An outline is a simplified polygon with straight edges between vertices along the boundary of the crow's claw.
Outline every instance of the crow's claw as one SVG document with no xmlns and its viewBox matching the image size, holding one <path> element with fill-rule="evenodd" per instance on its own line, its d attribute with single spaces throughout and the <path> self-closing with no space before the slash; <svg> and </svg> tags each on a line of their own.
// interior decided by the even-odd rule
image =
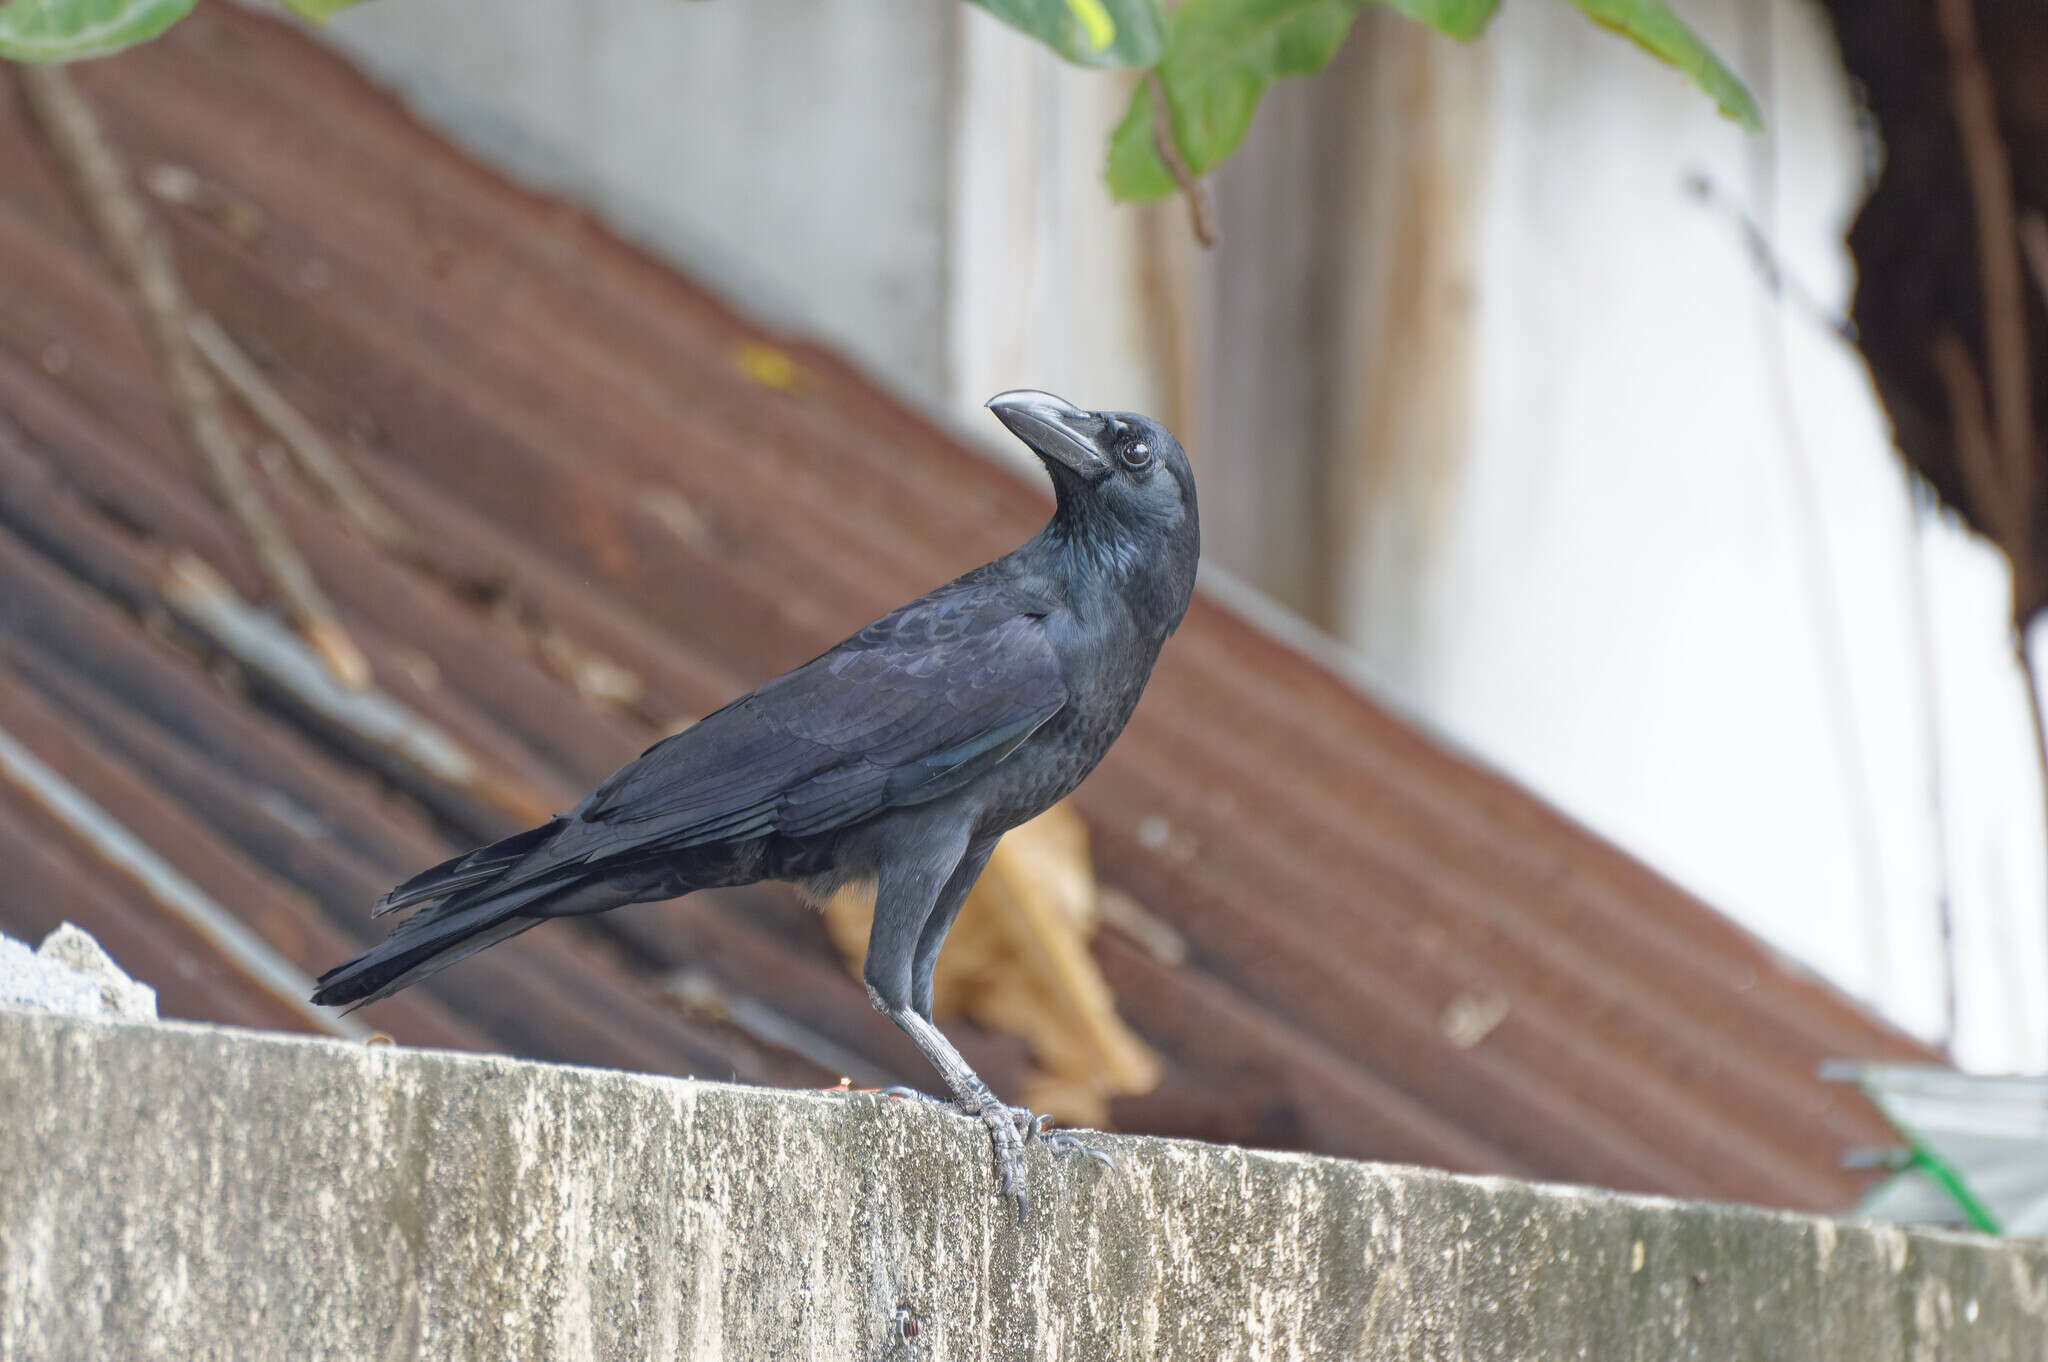
<svg viewBox="0 0 2048 1362">
<path fill-rule="evenodd" d="M 951 1103 L 908 1085 L 893 1085 L 877 1089 L 878 1095 L 909 1100 L 913 1099 L 925 1101 L 938 1105 L 956 1108 L 956 1104 Z"/>
<path fill-rule="evenodd" d="M 1057 1154 L 1083 1154 L 1100 1162 L 1113 1171 L 1118 1168 L 1114 1157 L 1106 1150 L 1090 1145 L 1077 1132 L 1066 1130 L 1051 1130 L 1054 1118 L 1049 1114 L 1042 1114 L 1032 1119 L 1025 1139 L 1038 1139 L 1050 1151 Z"/>
<path fill-rule="evenodd" d="M 1011 1109 L 997 1103 L 983 1107 L 978 1116 L 990 1134 L 1002 1195 L 1015 1198 L 1020 1225 L 1028 1219 L 1028 1201 L 1024 1186 L 1024 1139 Z"/>
<path fill-rule="evenodd" d="M 1101 1163 L 1113 1172 L 1118 1171 L 1118 1165 L 1114 1156 L 1106 1150 L 1086 1143 L 1078 1134 L 1069 1131 L 1043 1133 L 1042 1139 L 1048 1149 L 1054 1153 L 1084 1155 Z"/>
</svg>

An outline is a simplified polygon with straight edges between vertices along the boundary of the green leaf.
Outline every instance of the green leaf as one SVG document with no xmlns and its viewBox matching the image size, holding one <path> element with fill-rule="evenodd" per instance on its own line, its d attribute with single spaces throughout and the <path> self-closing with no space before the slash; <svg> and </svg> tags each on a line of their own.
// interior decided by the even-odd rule
<svg viewBox="0 0 2048 1362">
<path fill-rule="evenodd" d="M 1761 131 L 1762 123 L 1758 110 L 1743 84 L 1661 0 L 1572 0 L 1593 21 L 1634 41 L 1648 52 L 1681 71 L 1718 103 L 1722 113 L 1752 131 Z"/>
<path fill-rule="evenodd" d="M 1498 8 L 1499 0 L 1386 0 L 1391 7 L 1408 17 L 1422 22 L 1459 41 L 1469 41 L 1478 36 Z"/>
<path fill-rule="evenodd" d="M 0 6 L 0 57 L 26 62 L 63 62 L 108 54 L 158 35 L 191 10 L 195 0 L 15 0 Z"/>
<path fill-rule="evenodd" d="M 336 13 L 359 2 L 359 0 L 282 0 L 286 7 L 305 18 L 324 23 Z"/>
<path fill-rule="evenodd" d="M 1125 201 L 1146 201 L 1164 197 L 1174 192 L 1177 187 L 1170 173 L 1157 155 L 1153 141 L 1153 110 L 1145 84 L 1141 81 L 1129 108 L 1112 135 L 1105 172 L 1105 178 L 1114 198 Z"/>
<path fill-rule="evenodd" d="M 1222 161 L 1241 143 L 1261 96 L 1276 79 L 1309 74 L 1321 68 L 1336 53 L 1365 0 L 1189 0 L 1171 16 L 1167 52 L 1156 69 L 1165 94 L 1176 142 L 1192 173 L 1200 175 Z M 1149 89 L 1141 82 L 1126 116 L 1112 136 L 1106 176 L 1114 196 L 1126 200 L 1159 198 L 1174 191 L 1175 183 L 1153 146 L 1153 109 Z M 1457 0 L 1421 0 L 1448 9 Z"/>
<path fill-rule="evenodd" d="M 974 0 L 1000 19 L 1046 43 L 1067 60 L 1085 65 L 1105 67 L 1150 66 L 1159 59 L 1166 46 L 1167 24 L 1161 0 Z"/>
</svg>

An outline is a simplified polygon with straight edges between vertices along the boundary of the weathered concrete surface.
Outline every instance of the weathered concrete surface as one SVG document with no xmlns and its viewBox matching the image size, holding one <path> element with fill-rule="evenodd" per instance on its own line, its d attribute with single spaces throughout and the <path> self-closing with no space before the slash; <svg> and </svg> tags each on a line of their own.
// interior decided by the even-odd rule
<svg viewBox="0 0 2048 1362">
<path fill-rule="evenodd" d="M 1116 1140 L 1122 1171 L 1031 1154 L 1035 1218 L 1021 1230 L 997 1201 L 979 1128 L 920 1105 L 863 1095 L 790 1093 L 182 1025 L 143 1025 L 0 1010 L 0 1359 L 722 1358 L 1377 1359 L 1966 1359 L 1977 1362 L 2048 1357 L 2048 1248 L 1154 1140 Z M 899 1307 L 918 1325 L 914 1341 L 898 1337 Z"/>
<path fill-rule="evenodd" d="M 157 1017 L 155 989 L 129 978 L 91 935 L 67 921 L 47 935 L 38 949 L 0 933 L 0 1004 L 75 1015 L 109 1014 L 139 1020 Z"/>
</svg>

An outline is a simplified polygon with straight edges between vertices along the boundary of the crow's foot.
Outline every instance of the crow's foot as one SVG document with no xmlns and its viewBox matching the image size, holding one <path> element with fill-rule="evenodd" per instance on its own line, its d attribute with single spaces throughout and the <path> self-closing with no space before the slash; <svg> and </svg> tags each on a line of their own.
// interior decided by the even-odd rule
<svg viewBox="0 0 2048 1362">
<path fill-rule="evenodd" d="M 1028 1199 L 1024 1184 L 1024 1137 L 1012 1109 L 998 1102 L 989 1102 L 976 1114 L 989 1133 L 1002 1194 L 1015 1199 L 1019 1225 L 1028 1220 Z"/>
<path fill-rule="evenodd" d="M 1035 1114 L 1025 1107 L 993 1103 L 994 1107 L 1006 1111 L 1025 1144 L 1040 1140 L 1052 1152 L 1084 1154 L 1115 1168 L 1114 1157 L 1101 1148 L 1089 1145 L 1074 1131 L 1052 1129 L 1055 1118 L 1049 1113 Z M 948 1100 L 906 1085 L 896 1085 L 876 1090 L 880 1095 L 921 1101 L 945 1108 L 953 1114 L 980 1120 L 984 1107 L 971 1107 L 957 1100 Z"/>
<path fill-rule="evenodd" d="M 988 1093 L 981 1102 L 948 1101 L 905 1085 L 880 1089 L 883 1095 L 929 1102 L 964 1117 L 980 1121 L 990 1133 L 1003 1194 L 1017 1199 L 1020 1223 L 1027 1217 L 1028 1204 L 1023 1185 L 1023 1147 L 1034 1140 L 1043 1143 L 1049 1152 L 1062 1155 L 1084 1155 L 1115 1171 L 1118 1164 L 1109 1152 L 1086 1142 L 1077 1132 L 1051 1129 L 1054 1118 L 1049 1114 L 1034 1114 L 1027 1107 L 1005 1105 Z"/>
</svg>

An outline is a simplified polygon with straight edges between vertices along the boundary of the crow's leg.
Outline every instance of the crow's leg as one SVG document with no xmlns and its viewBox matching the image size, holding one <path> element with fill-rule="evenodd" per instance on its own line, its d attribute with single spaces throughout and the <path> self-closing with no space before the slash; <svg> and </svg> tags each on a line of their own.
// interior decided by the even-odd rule
<svg viewBox="0 0 2048 1362">
<path fill-rule="evenodd" d="M 1006 1114 L 1020 1145 L 1038 1138 L 1054 1153 L 1087 1155 L 1115 1168 L 1112 1156 L 1070 1132 L 1049 1130 L 1051 1116 L 1033 1114 L 1028 1108 L 1000 1103 L 933 1023 L 933 971 L 940 948 L 965 899 L 982 872 L 998 838 L 971 841 L 944 885 L 919 931 L 910 966 L 913 1018 L 907 1019 L 888 1008 L 882 1008 L 916 1042 L 956 1095 L 953 1106 L 964 1114 L 987 1121 L 995 1111 Z M 1005 1170 L 1004 1191 L 1017 1196 L 1021 1218 L 1028 1204 L 1021 1186 L 1021 1147 L 1018 1156 L 1018 1182 L 1011 1184 L 1004 1153 L 1010 1140 L 991 1126 L 999 1168 Z M 935 1101 L 941 1100 L 909 1088 L 884 1089 L 891 1095 Z M 961 1095 L 961 1081 L 978 1086 L 979 1091 L 974 1102 Z M 868 960 L 876 961 L 876 945 L 871 938 Z"/>
<path fill-rule="evenodd" d="M 986 838 L 971 842 L 949 878 L 919 931 L 911 964 L 912 1007 L 926 1022 L 933 1021 L 934 969 L 942 944 L 973 886 L 978 880 L 999 838 Z"/>
<path fill-rule="evenodd" d="M 964 824 L 906 822 L 891 830 L 888 851 L 878 863 L 874 916 L 862 974 L 874 1007 L 893 1018 L 898 1011 L 917 1011 L 929 1022 L 930 974 L 928 965 L 920 980 L 916 966 L 928 922 L 949 925 L 993 848 L 993 841 L 972 841 Z M 943 1075 L 947 1066 L 928 1048 L 924 1051 Z M 929 953 L 935 958 L 936 942 Z"/>
<path fill-rule="evenodd" d="M 966 827 L 939 827 L 902 839 L 916 847 L 884 858 L 879 866 L 875 916 L 863 972 L 872 1003 L 908 1035 L 939 1073 L 960 1112 L 980 1120 L 991 1138 L 1003 1193 L 1016 1199 L 1021 1220 L 1029 1207 L 1023 1186 L 1023 1143 L 1033 1124 L 1031 1113 L 1002 1104 L 930 1019 L 930 968 L 944 935 L 993 848 L 994 839 L 970 841 Z M 921 956 L 925 963 L 921 976 L 916 969 Z"/>
</svg>

